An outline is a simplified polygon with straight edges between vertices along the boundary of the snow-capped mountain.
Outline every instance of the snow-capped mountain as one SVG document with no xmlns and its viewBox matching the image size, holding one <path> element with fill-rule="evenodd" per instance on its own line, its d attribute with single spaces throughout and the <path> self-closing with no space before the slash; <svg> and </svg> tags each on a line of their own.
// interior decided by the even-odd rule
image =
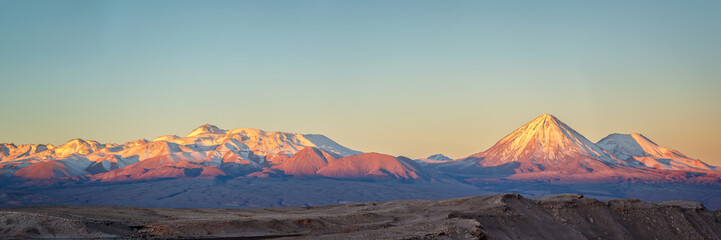
<svg viewBox="0 0 721 240">
<path fill-rule="evenodd" d="M 203 134 L 225 134 L 227 130 L 223 130 L 214 125 L 206 124 L 197 128 L 187 135 L 187 137 L 191 137 L 196 136 Z"/>
<path fill-rule="evenodd" d="M 16 159 L 27 159 L 31 156 L 37 155 L 38 153 L 53 149 L 54 149 L 54 145 L 36 144 L 27 144 L 17 145 L 10 143 L 4 143 L 0 145 L 0 175 L 4 175 L 2 174 L 5 173 L 5 175 L 11 174 L 20 169 L 28 166 L 36 162 L 31 160 L 21 161 L 16 161 Z"/>
<path fill-rule="evenodd" d="M 467 158 L 445 163 L 443 167 L 450 170 L 454 168 L 467 169 L 495 167 L 503 166 L 510 167 L 517 173 L 524 173 L 548 171 L 563 173 L 575 173 L 596 171 L 602 169 L 608 169 L 609 165 L 624 164 L 619 160 L 612 156 L 561 121 L 549 114 L 543 114 L 514 131 L 502 139 L 486 151 L 471 155 Z"/>
<path fill-rule="evenodd" d="M 482 166 L 496 166 L 512 162 L 520 162 L 530 168 L 541 167 L 545 169 L 563 169 L 568 167 L 569 159 L 573 159 L 575 164 L 578 160 L 587 162 L 596 161 L 618 164 L 618 160 L 606 153 L 599 147 L 555 117 L 549 114 L 543 114 L 505 137 L 486 151 L 471 156 L 484 158 Z"/>
<path fill-rule="evenodd" d="M 576 131 L 552 115 L 543 114 L 514 131 L 487 150 L 465 158 L 436 164 L 432 166 L 444 172 L 455 174 L 461 174 L 466 177 L 478 177 L 482 178 L 497 177 L 514 179 L 576 181 L 617 181 L 623 179 L 638 179 L 658 181 L 662 181 L 668 178 L 678 178 L 683 174 L 660 171 L 668 169 L 677 170 L 707 170 L 712 168 L 701 162 L 692 162 L 680 153 L 659 147 L 649 141 L 642 141 L 637 148 L 627 147 L 626 139 L 613 141 L 614 137 L 602 142 L 607 148 L 603 148 L 593 143 Z M 651 164 L 660 161 L 655 160 L 652 156 L 669 158 L 675 156 L 678 162 L 686 165 L 700 166 L 696 168 L 681 168 L 678 163 L 675 168 L 664 167 L 668 165 Z M 618 146 L 616 142 L 625 142 Z M 638 148 L 646 150 L 640 153 Z M 635 159 L 628 156 L 637 156 Z"/>
<path fill-rule="evenodd" d="M 608 136 L 599 141 L 597 145 L 620 159 L 625 160 L 630 163 L 636 162 L 643 166 L 659 169 L 682 170 L 713 170 L 715 168 L 697 159 L 690 158 L 678 151 L 665 147 L 660 146 L 639 133 L 627 134 L 619 134 L 615 133 Z"/>
<path fill-rule="evenodd" d="M 0 145 L 0 170 L 2 174 L 34 179 L 46 179 L 93 174 L 102 174 L 93 178 L 98 180 L 141 179 L 186 176 L 199 176 L 192 169 L 203 169 L 203 176 L 218 175 L 216 169 L 223 169 L 222 173 L 245 174 L 281 163 L 302 149 L 308 147 L 314 147 L 341 157 L 361 153 L 345 147 L 322 135 L 279 132 L 268 132 L 257 129 L 243 128 L 224 130 L 212 125 L 206 124 L 195 129 L 183 138 L 173 135 L 161 136 L 152 141 L 142 139 L 121 144 L 102 144 L 96 141 L 74 139 L 57 147 L 50 145 L 24 145 L 4 144 Z"/>
<path fill-rule="evenodd" d="M 447 162 L 452 160 L 454 160 L 442 154 L 435 154 L 425 158 L 415 159 L 413 160 L 422 165 L 433 164 Z"/>
<path fill-rule="evenodd" d="M 447 161 L 452 160 L 452 159 L 442 154 L 435 154 L 425 158 L 429 160 L 440 161 Z"/>
<path fill-rule="evenodd" d="M 0 144 L 0 162 L 7 161 L 13 159 L 25 157 L 39 153 L 49 149 L 53 149 L 54 147 L 53 145 L 39 144 L 25 144 L 16 146 L 15 144 L 9 143 Z"/>
<path fill-rule="evenodd" d="M 376 153 L 363 153 L 349 149 L 322 135 L 263 131 L 258 129 L 244 128 L 225 130 L 209 124 L 200 126 L 183 137 L 172 135 L 161 136 L 151 141 L 141 139 L 120 144 L 105 144 L 90 140 L 74 139 L 59 146 L 37 144 L 29 145 L 0 144 L 0 173 L 22 179 L 44 180 L 73 177 L 80 180 L 101 181 L 125 181 L 172 178 L 187 178 L 224 176 L 231 177 L 273 177 L 277 176 L 367 179 L 397 179 L 406 180 L 429 179 L 500 179 L 555 181 L 622 181 L 626 180 L 720 182 L 721 174 L 713 167 L 698 160 L 689 158 L 677 151 L 657 145 L 640 134 L 612 134 L 595 144 L 552 115 L 544 114 L 514 131 L 485 151 L 455 160 L 439 154 L 416 160 Z"/>
</svg>

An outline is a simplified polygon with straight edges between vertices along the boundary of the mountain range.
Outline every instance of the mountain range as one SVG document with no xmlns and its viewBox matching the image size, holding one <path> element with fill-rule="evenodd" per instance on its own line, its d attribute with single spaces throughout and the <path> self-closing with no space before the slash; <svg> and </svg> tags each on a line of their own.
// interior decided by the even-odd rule
<svg viewBox="0 0 721 240">
<path fill-rule="evenodd" d="M 502 179 L 511 180 L 561 182 L 619 182 L 628 181 L 661 182 L 720 183 L 721 173 L 715 167 L 666 147 L 659 146 L 641 134 L 612 134 L 594 143 L 552 115 L 543 114 L 509 134 L 487 150 L 459 159 L 452 159 L 440 154 L 414 160 L 377 153 L 364 153 L 347 148 L 323 135 L 265 131 L 247 128 L 224 130 L 209 124 L 198 127 L 183 137 L 172 135 L 162 136 L 150 141 L 141 139 L 121 144 L 105 144 L 90 140 L 74 139 L 59 146 L 47 144 L 31 144 L 17 145 L 10 143 L 0 144 L 0 173 L 11 178 L 21 180 L 61 180 L 87 182 L 108 182 L 184 178 L 241 177 L 282 177 L 428 181 L 451 179 L 466 181 L 488 181 Z"/>
</svg>

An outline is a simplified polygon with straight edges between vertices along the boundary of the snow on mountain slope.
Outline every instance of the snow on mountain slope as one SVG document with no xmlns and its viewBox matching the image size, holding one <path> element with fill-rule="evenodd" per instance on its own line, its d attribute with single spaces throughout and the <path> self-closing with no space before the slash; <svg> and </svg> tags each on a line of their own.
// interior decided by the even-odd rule
<svg viewBox="0 0 721 240">
<path fill-rule="evenodd" d="M 105 144 L 101 144 L 97 141 L 78 139 L 77 138 L 63 144 L 52 150 L 54 151 L 53 158 L 61 159 L 69 156 L 74 154 L 81 155 L 87 155 L 101 150 L 108 147 L 112 147 L 114 145 Z"/>
<path fill-rule="evenodd" d="M 602 149 L 568 126 L 550 114 L 543 114 L 508 135 L 486 151 L 472 155 L 466 159 L 448 162 L 446 166 L 465 167 L 476 165 L 476 167 L 495 167 L 510 164 L 519 166 L 513 167 L 518 172 L 556 171 L 561 172 L 589 172 L 601 169 L 607 169 L 612 164 L 624 164 L 617 159 L 609 155 Z"/>
<path fill-rule="evenodd" d="M 465 176 L 492 177 L 506 177 L 514 179 L 583 179 L 588 180 L 609 179 L 617 179 L 625 177 L 636 177 L 646 174 L 630 167 L 627 163 L 612 156 L 561 121 L 549 114 L 543 114 L 514 131 L 487 150 L 470 156 L 466 158 L 441 163 L 434 167 L 446 172 L 467 174 Z"/>
<path fill-rule="evenodd" d="M 628 134 L 619 134 L 615 133 L 608 136 L 600 140 L 597 145 L 618 158 L 630 162 L 637 161 L 645 166 L 658 169 L 681 170 L 714 170 L 715 168 L 699 160 L 690 158 L 675 150 L 658 145 L 644 136 L 638 133 Z"/>
<path fill-rule="evenodd" d="M 262 156 L 254 154 L 252 151 L 227 151 L 217 150 L 209 153 L 206 161 L 206 165 L 220 166 L 218 167 L 228 175 L 237 176 L 245 175 L 262 169 L 268 166 L 268 162 L 264 160 L 271 155 Z"/>
<path fill-rule="evenodd" d="M 185 137 L 191 137 L 203 134 L 225 134 L 226 130 L 223 130 L 214 125 L 206 124 L 199 127 L 194 130 L 189 134 Z"/>
<path fill-rule="evenodd" d="M 237 128 L 229 131 L 221 129 L 213 125 L 206 124 L 193 131 L 187 137 L 173 139 L 169 138 L 165 138 L 164 140 L 186 146 L 195 146 L 197 150 L 206 151 L 208 147 L 214 148 L 218 145 L 224 145 L 235 150 L 249 150 L 254 152 L 258 155 L 279 154 L 292 155 L 306 147 L 316 147 L 330 153 L 334 153 L 342 156 L 346 156 L 360 153 L 360 152 L 349 149 L 322 135 L 312 134 L 302 134 L 283 132 L 269 132 L 257 129 L 247 128 Z"/>
<path fill-rule="evenodd" d="M 291 158 L 271 168 L 281 170 L 287 175 L 300 176 L 316 176 L 318 171 L 323 168 L 336 161 L 336 157 L 324 151 L 314 147 L 306 147 L 292 156 Z"/>
<path fill-rule="evenodd" d="M 245 128 L 239 128 L 228 131 L 213 125 L 205 124 L 193 130 L 186 137 L 179 137 L 175 135 L 168 135 L 159 137 L 152 141 L 142 139 L 121 144 L 102 144 L 95 141 L 75 139 L 57 147 L 42 145 L 26 145 L 16 146 L 12 144 L 0 144 L 0 172 L 9 175 L 22 168 L 40 162 L 55 160 L 66 160 L 81 168 L 94 174 L 117 170 L 136 163 L 155 158 L 171 158 L 183 155 L 190 161 L 195 162 L 207 161 L 204 166 L 216 166 L 219 170 L 231 174 L 244 174 L 277 164 L 281 163 L 305 147 L 316 147 L 324 151 L 342 156 L 360 153 L 344 147 L 322 135 L 289 133 L 283 132 L 268 132 L 257 129 Z M 48 164 L 39 166 L 54 166 Z"/>
<path fill-rule="evenodd" d="M 342 146 L 322 135 L 288 133 L 282 132 L 266 132 L 258 129 L 240 128 L 227 131 L 210 124 L 205 124 L 193 130 L 185 138 L 172 135 L 161 136 L 152 141 L 141 139 L 121 144 L 102 144 L 97 141 L 74 139 L 57 147 L 51 145 L 31 144 L 24 145 L 0 144 L 0 174 L 11 175 L 23 168 L 47 161 L 61 160 L 84 171 L 69 171 L 72 176 L 86 172 L 94 174 L 117 170 L 148 159 L 159 158 L 173 158 L 181 156 L 192 162 L 205 162 L 202 166 L 216 166 L 211 172 L 217 175 L 221 172 L 236 175 L 242 175 L 281 163 L 305 147 L 316 147 L 325 151 L 343 156 L 360 153 Z M 55 163 L 37 165 L 25 171 L 53 172 L 61 164 Z M 163 177 L 156 173 L 153 175 L 143 175 L 143 180 L 152 177 Z M 178 174 L 167 171 L 170 177 Z M 16 176 L 21 177 L 30 175 L 22 173 Z M 39 170 L 44 167 L 50 168 L 46 170 Z M 69 174 L 57 174 L 64 176 Z"/>
<path fill-rule="evenodd" d="M 316 147 L 328 152 L 343 156 L 348 156 L 357 154 L 361 154 L 362 152 L 349 149 L 341 145 L 327 137 L 323 135 L 317 134 L 305 134 L 301 136 L 309 141 Z"/>
<path fill-rule="evenodd" d="M 268 165 L 262 163 L 263 157 L 255 155 L 250 151 L 239 151 L 216 150 L 205 152 L 185 152 L 181 151 L 171 152 L 165 152 L 160 154 L 150 155 L 151 157 L 136 162 L 120 168 L 114 168 L 112 167 L 121 164 L 110 164 L 110 168 L 105 165 L 93 175 L 89 177 L 91 180 L 102 181 L 131 181 L 157 179 L 172 178 L 210 177 L 223 175 L 240 176 L 253 172 L 261 170 Z M 96 164 L 107 164 L 99 161 L 86 170 L 90 171 L 91 167 L 96 168 L 101 168 Z M 170 145 L 165 142 L 156 142 L 152 144 L 164 143 L 165 146 Z M 109 170 L 103 173 L 102 169 Z"/>
<path fill-rule="evenodd" d="M 284 154 L 291 155 L 296 153 L 306 147 L 316 147 L 330 153 L 334 153 L 342 156 L 346 156 L 361 153 L 342 146 L 328 138 L 322 135 L 289 133 L 283 132 L 267 132 L 257 129 L 241 128 L 230 131 L 226 137 L 231 139 L 235 139 L 243 143 L 244 147 L 251 150 L 261 152 L 265 154 Z"/>
<path fill-rule="evenodd" d="M 661 147 L 640 135 L 631 135 L 625 136 L 615 135 L 599 142 L 604 148 L 591 142 L 567 125 L 551 115 L 544 114 L 511 133 L 486 151 L 474 154 L 466 158 L 450 161 L 429 166 L 472 182 L 482 182 L 489 178 L 501 178 L 523 180 L 566 182 L 606 182 L 629 181 L 658 182 L 716 182 L 720 174 L 703 169 L 708 165 L 689 159 L 676 151 Z M 689 173 L 689 170 L 702 173 Z M 671 157 L 673 161 L 663 160 Z"/>
<path fill-rule="evenodd" d="M 175 135 L 164 135 L 166 136 L 162 136 L 158 137 L 154 140 L 152 141 L 172 141 L 180 138 L 179 136 Z"/>
<path fill-rule="evenodd" d="M 7 154 L 1 153 L 0 154 L 4 155 L 0 164 L 0 173 L 4 175 L 12 175 L 20 169 L 42 162 L 54 160 L 64 160 L 74 166 L 82 167 L 82 165 L 90 163 L 87 156 L 92 156 L 94 152 L 105 150 L 110 147 L 116 147 L 116 145 L 110 144 L 101 144 L 95 141 L 87 141 L 80 139 L 74 139 L 56 147 L 51 145 L 37 144 L 25 144 L 17 146 L 13 144 L 3 144 L 0 148 L 0 152 L 7 152 Z M 49 167 L 54 167 L 59 166 L 56 164 L 37 165 L 31 169 L 37 169 L 42 166 Z M 76 173 L 79 171 L 70 171 Z"/>
<path fill-rule="evenodd" d="M 442 154 L 435 154 L 426 158 L 426 159 L 438 161 L 447 161 L 452 160 L 452 159 Z"/>
<path fill-rule="evenodd" d="M 382 179 L 420 179 L 419 170 L 409 163 L 389 155 L 374 153 L 363 153 L 344 157 L 330 163 L 317 171 L 318 175 L 335 178 Z"/>
<path fill-rule="evenodd" d="M 693 177 L 700 182 L 717 181 L 719 175 L 710 173 L 714 168 L 671 149 L 659 146 L 639 134 L 610 136 L 599 142 L 603 148 L 591 142 L 567 125 L 551 115 L 544 114 L 511 133 L 486 151 L 461 159 L 453 160 L 440 154 L 417 160 L 374 153 L 362 154 L 344 147 L 322 135 L 262 131 L 258 129 L 244 128 L 225 130 L 209 124 L 198 127 L 184 137 L 169 135 L 159 137 L 152 141 L 141 139 L 120 144 L 102 144 L 95 141 L 75 139 L 56 147 L 49 145 L 24 145 L 0 144 L 0 173 L 21 178 L 44 179 L 91 174 L 90 179 L 100 181 L 125 181 L 168 178 L 184 178 L 218 176 L 279 176 L 288 175 L 295 176 L 364 179 L 437 179 L 449 177 L 467 179 L 480 178 L 499 178 L 553 181 L 560 179 L 576 181 L 619 181 L 631 179 L 662 181 L 685 181 Z M 688 171 L 706 174 L 703 178 L 699 175 Z"/>
<path fill-rule="evenodd" d="M 155 157 L 167 155 L 174 153 L 180 152 L 184 152 L 180 145 L 172 142 L 162 141 L 157 141 L 147 142 L 142 143 L 136 143 L 136 145 L 132 147 L 127 148 L 117 153 L 121 158 L 128 159 L 133 162 L 143 161 L 143 160 Z"/>
<path fill-rule="evenodd" d="M 49 149 L 54 149 L 54 146 L 49 144 L 25 144 L 17 145 L 10 143 L 4 143 L 0 145 L 0 162 L 8 162 L 30 156 L 45 151 Z"/>
<path fill-rule="evenodd" d="M 484 152 L 479 154 L 471 155 L 478 157 L 484 157 L 483 166 L 496 166 L 511 162 L 517 162 L 533 164 L 538 164 L 547 169 L 562 169 L 567 167 L 565 159 L 594 160 L 603 162 L 617 164 L 621 162 L 604 152 L 603 150 L 561 121 L 549 114 L 543 114 L 505 137 L 496 144 Z"/>
<path fill-rule="evenodd" d="M 435 164 L 448 162 L 454 160 L 442 154 L 435 154 L 425 158 L 416 159 L 412 160 L 422 165 Z"/>
<path fill-rule="evenodd" d="M 93 161 L 90 165 L 85 168 L 86 171 L 92 174 L 107 172 L 116 169 L 125 167 L 133 163 L 137 162 L 137 160 L 133 158 L 129 158 L 123 159 L 120 155 L 110 154 L 98 159 Z"/>
</svg>

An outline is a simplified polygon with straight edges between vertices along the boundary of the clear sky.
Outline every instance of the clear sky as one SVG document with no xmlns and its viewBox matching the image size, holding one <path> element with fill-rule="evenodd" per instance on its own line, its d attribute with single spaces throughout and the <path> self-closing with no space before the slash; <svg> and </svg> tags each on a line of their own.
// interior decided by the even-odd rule
<svg viewBox="0 0 721 240">
<path fill-rule="evenodd" d="M 594 142 L 611 133 L 641 133 L 656 142 L 718 166 L 721 160 L 721 1 L 282 1 L 0 1 L 0 142 L 61 144 L 75 137 L 115 143 L 170 134 L 185 135 L 198 126 L 208 122 L 225 129 L 244 127 L 325 135 L 350 148 L 417 158 L 440 152 L 457 159 L 486 149 L 506 135 L 543 112 L 553 114 Z"/>
</svg>

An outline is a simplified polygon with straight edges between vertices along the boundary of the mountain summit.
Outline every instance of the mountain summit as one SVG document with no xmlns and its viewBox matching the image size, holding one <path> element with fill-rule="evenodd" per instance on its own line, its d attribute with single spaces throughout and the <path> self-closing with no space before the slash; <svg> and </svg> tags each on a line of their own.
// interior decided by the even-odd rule
<svg viewBox="0 0 721 240">
<path fill-rule="evenodd" d="M 615 133 L 608 136 L 599 141 L 597 145 L 620 159 L 630 162 L 635 162 L 644 166 L 661 169 L 678 170 L 692 170 L 696 169 L 705 170 L 713 170 L 715 168 L 699 160 L 690 158 L 678 151 L 665 147 L 659 146 L 654 142 L 639 133 L 627 134 L 619 134 Z"/>
<path fill-rule="evenodd" d="M 579 133 L 552 115 L 548 114 L 543 114 L 514 131 L 502 139 L 486 151 L 475 154 L 463 159 L 441 163 L 440 168 L 445 171 L 469 173 L 485 177 L 507 177 L 512 175 L 516 178 L 526 178 L 541 179 L 552 178 L 557 179 L 575 175 L 591 176 L 586 173 L 613 172 L 612 168 L 619 168 L 627 164 L 609 154 Z"/>
<path fill-rule="evenodd" d="M 264 177 L 283 176 L 376 179 L 443 179 L 502 179 L 579 182 L 606 181 L 676 181 L 721 182 L 720 172 L 699 160 L 689 158 L 675 150 L 659 146 L 640 134 L 613 134 L 595 144 L 552 115 L 544 113 L 512 132 L 487 150 L 465 158 L 453 160 L 440 154 L 416 160 L 374 153 L 365 154 L 349 149 L 322 135 L 293 133 L 246 128 L 224 130 L 209 124 L 202 125 L 183 138 L 173 135 L 161 136 L 152 141 L 141 139 L 122 144 L 102 143 L 88 140 L 74 139 L 60 146 L 1 144 L 0 149 L 0 174 L 25 179 L 52 179 L 74 177 L 102 181 L 118 181 L 225 176 L 230 177 Z"/>
<path fill-rule="evenodd" d="M 440 161 L 448 161 L 452 160 L 452 159 L 442 154 L 435 154 L 425 158 L 429 160 Z"/>
<path fill-rule="evenodd" d="M 595 182 L 608 182 L 629 179 L 647 181 L 667 181 L 671 179 L 687 179 L 699 174 L 687 174 L 689 171 L 704 174 L 717 173 L 716 168 L 708 165 L 699 160 L 689 158 L 677 151 L 659 146 L 640 134 L 613 134 L 594 144 L 576 131 L 552 115 L 543 114 L 509 134 L 487 150 L 462 159 L 439 163 L 435 167 L 444 172 L 465 178 L 500 178 L 550 181 Z"/>
<path fill-rule="evenodd" d="M 103 144 L 89 140 L 75 139 L 57 147 L 5 144 L 0 145 L 0 175 L 11 176 L 27 179 L 52 179 L 93 175 L 90 179 L 105 181 L 145 180 L 163 178 L 196 177 L 201 176 L 205 177 L 225 175 L 242 176 L 283 162 L 304 148 L 313 147 L 333 155 L 338 158 L 361 153 L 347 148 L 323 135 L 315 134 L 303 134 L 284 132 L 268 132 L 257 129 L 245 128 L 238 128 L 231 130 L 224 130 L 208 123 L 193 130 L 185 138 L 173 135 L 161 136 L 152 141 L 142 139 L 121 144 Z M 296 171 L 304 172 L 305 168 Z"/>
<path fill-rule="evenodd" d="M 472 156 L 483 157 L 482 166 L 496 166 L 512 162 L 517 162 L 529 168 L 541 170 L 548 169 L 557 169 L 562 170 L 569 167 L 568 163 L 574 165 L 598 161 L 606 163 L 620 163 L 620 162 L 570 127 L 550 114 L 543 114 L 505 137 L 486 151 Z"/>
<path fill-rule="evenodd" d="M 222 134 L 226 133 L 226 130 L 223 130 L 214 125 L 206 124 L 201 126 L 200 126 L 191 132 L 187 137 L 197 136 L 197 135 L 209 133 L 218 133 Z"/>
</svg>

